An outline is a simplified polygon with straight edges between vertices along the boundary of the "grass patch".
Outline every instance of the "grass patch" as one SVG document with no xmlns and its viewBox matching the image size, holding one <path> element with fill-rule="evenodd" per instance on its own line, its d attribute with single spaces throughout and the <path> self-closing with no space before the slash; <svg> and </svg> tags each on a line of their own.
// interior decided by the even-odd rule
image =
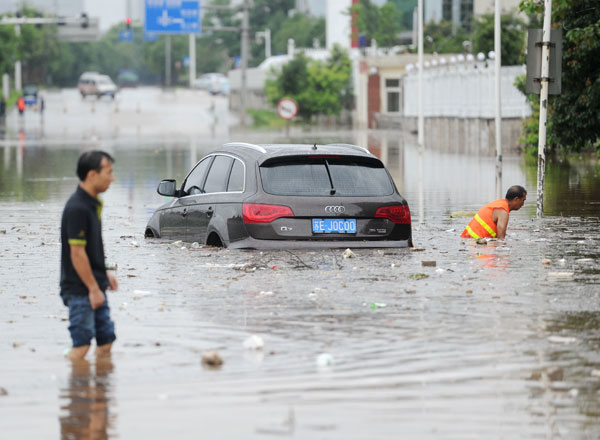
<svg viewBox="0 0 600 440">
<path fill-rule="evenodd" d="M 277 129 L 285 127 L 286 121 L 278 116 L 274 111 L 261 109 L 248 109 L 247 111 L 249 115 L 253 118 L 253 122 L 252 127 L 256 128 Z"/>
</svg>

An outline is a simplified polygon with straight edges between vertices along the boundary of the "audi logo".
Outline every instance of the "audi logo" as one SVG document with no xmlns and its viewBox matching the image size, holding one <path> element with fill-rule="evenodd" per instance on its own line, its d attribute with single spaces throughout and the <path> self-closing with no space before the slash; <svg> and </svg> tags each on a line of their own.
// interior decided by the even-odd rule
<svg viewBox="0 0 600 440">
<path fill-rule="evenodd" d="M 345 207 L 343 206 L 326 206 L 325 208 L 325 212 L 329 213 L 333 213 L 340 214 L 345 212 Z"/>
</svg>

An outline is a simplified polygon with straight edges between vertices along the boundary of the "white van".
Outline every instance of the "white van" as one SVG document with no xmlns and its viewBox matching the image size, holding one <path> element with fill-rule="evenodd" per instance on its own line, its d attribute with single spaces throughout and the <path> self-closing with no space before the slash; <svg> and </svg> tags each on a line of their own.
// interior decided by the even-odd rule
<svg viewBox="0 0 600 440">
<path fill-rule="evenodd" d="M 85 72 L 80 77 L 78 84 L 78 88 L 81 95 L 84 98 L 89 95 L 94 95 L 99 98 L 103 96 L 110 96 L 113 100 L 118 90 L 118 88 L 108 75 L 103 75 L 96 72 Z"/>
</svg>

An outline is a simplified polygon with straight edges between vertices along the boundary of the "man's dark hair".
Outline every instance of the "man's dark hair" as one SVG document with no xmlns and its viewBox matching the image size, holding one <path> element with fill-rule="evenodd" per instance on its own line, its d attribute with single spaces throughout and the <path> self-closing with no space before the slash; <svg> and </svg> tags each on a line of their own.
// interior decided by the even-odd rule
<svg viewBox="0 0 600 440">
<path fill-rule="evenodd" d="M 527 192 L 524 187 L 518 185 L 514 185 L 509 188 L 507 192 L 505 197 L 508 201 L 512 200 L 516 198 L 522 198 L 525 194 L 526 196 Z"/>
<path fill-rule="evenodd" d="M 88 175 L 89 171 L 94 170 L 100 173 L 101 167 L 102 158 L 105 157 L 112 163 L 114 163 L 114 158 L 104 151 L 96 150 L 86 152 L 82 153 L 78 160 L 77 169 L 77 174 L 80 180 L 84 181 Z"/>
</svg>

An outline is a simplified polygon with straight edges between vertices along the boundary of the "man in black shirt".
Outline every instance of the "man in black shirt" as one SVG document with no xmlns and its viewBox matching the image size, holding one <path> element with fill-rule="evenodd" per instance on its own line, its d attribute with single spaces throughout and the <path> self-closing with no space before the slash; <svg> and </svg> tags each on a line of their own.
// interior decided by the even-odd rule
<svg viewBox="0 0 600 440">
<path fill-rule="evenodd" d="M 80 156 L 77 167 L 77 174 L 81 181 L 75 192 L 69 199 L 64 209 L 61 224 L 61 241 L 62 245 L 61 260 L 60 294 L 65 305 L 69 307 L 70 332 L 73 344 L 68 356 L 71 360 L 82 359 L 88 352 L 92 338 L 96 339 L 96 355 L 109 354 L 112 343 L 116 338 L 105 293 L 106 289 L 117 290 L 118 284 L 115 278 L 105 268 L 104 253 L 101 229 L 101 219 L 102 201 L 97 198 L 99 194 L 106 191 L 114 180 L 113 169 L 113 159 L 108 153 L 101 151 L 88 151 Z"/>
</svg>

